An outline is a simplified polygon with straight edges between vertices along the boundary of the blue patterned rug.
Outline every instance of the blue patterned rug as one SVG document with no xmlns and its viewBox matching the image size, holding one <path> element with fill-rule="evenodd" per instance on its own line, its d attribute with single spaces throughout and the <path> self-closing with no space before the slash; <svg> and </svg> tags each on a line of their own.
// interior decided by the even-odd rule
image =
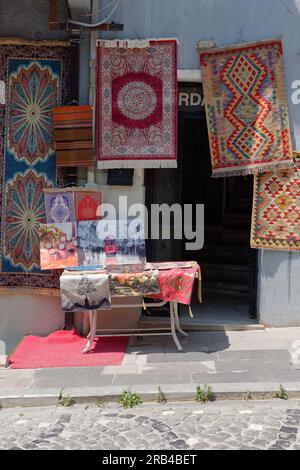
<svg viewBox="0 0 300 470">
<path fill-rule="evenodd" d="M 55 152 L 53 134 L 52 108 L 67 100 L 70 65 L 70 48 L 61 46 L 5 45 L 0 44 L 0 80 L 4 80 L 6 85 L 6 106 L 1 106 L 0 115 L 0 153 L 1 165 L 0 176 L 1 186 L 0 197 L 1 225 L 0 244 L 1 248 L 0 265 L 0 293 L 7 289 L 32 290 L 42 292 L 58 288 L 59 272 L 41 272 L 39 266 L 40 262 L 38 230 L 39 224 L 45 222 L 45 212 L 43 188 L 56 186 L 56 175 Z"/>
</svg>

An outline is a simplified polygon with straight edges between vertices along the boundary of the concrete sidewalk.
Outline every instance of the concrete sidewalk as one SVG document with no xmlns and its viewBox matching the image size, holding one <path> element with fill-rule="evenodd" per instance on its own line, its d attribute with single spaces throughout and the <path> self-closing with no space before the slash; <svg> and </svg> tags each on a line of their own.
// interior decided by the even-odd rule
<svg viewBox="0 0 300 470">
<path fill-rule="evenodd" d="M 300 397 L 300 328 L 281 328 L 256 331 L 190 332 L 188 338 L 183 339 L 184 352 L 179 353 L 170 337 L 152 337 L 130 340 L 122 366 L 27 370 L 0 369 L 0 406 L 19 406 L 49 405 L 58 403 L 58 394 L 63 388 L 65 395 L 69 394 L 78 402 L 86 402 L 99 400 L 108 401 L 115 401 L 126 387 L 141 394 L 145 401 L 155 399 L 159 385 L 170 400 L 188 400 L 193 399 L 197 385 L 210 384 L 217 398 L 242 398 L 250 391 L 253 398 L 272 398 L 281 383 L 288 392 L 290 397 Z"/>
</svg>

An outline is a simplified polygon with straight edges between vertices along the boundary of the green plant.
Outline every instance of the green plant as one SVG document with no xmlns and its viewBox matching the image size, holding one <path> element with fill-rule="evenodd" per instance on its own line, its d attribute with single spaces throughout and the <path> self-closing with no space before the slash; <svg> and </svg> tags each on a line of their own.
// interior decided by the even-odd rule
<svg viewBox="0 0 300 470">
<path fill-rule="evenodd" d="M 135 393 L 130 390 L 124 390 L 122 395 L 120 399 L 119 398 L 119 403 L 122 407 L 126 409 L 135 407 L 142 404 L 142 401 L 140 397 L 137 393 Z"/>
<path fill-rule="evenodd" d="M 158 387 L 158 391 L 157 400 L 158 403 L 167 403 L 167 399 L 166 396 L 162 390 L 161 387 Z"/>
<path fill-rule="evenodd" d="M 279 389 L 276 393 L 276 398 L 283 400 L 288 400 L 289 396 L 288 398 L 288 394 L 287 392 L 284 388 L 282 384 L 280 384 Z"/>
<path fill-rule="evenodd" d="M 213 395 L 212 388 L 209 386 L 205 385 L 203 389 L 199 386 L 197 386 L 195 398 L 195 401 L 199 403 L 203 403 L 211 401 L 213 401 Z"/>
<path fill-rule="evenodd" d="M 102 400 L 96 400 L 95 405 L 97 407 L 102 409 L 104 406 L 104 404 Z"/>
<path fill-rule="evenodd" d="M 244 400 L 248 401 L 253 399 L 252 395 L 250 391 L 246 391 L 248 392 L 244 395 Z"/>
<path fill-rule="evenodd" d="M 66 407 L 70 407 L 74 405 L 75 404 L 75 400 L 70 395 L 64 396 L 64 389 L 61 389 L 59 395 L 59 404 L 62 406 Z"/>
</svg>

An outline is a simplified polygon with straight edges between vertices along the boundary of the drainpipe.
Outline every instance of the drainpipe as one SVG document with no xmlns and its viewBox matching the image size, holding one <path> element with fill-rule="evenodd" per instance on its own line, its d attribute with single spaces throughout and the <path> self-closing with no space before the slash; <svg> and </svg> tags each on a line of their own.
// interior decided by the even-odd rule
<svg viewBox="0 0 300 470">
<path fill-rule="evenodd" d="M 96 81 L 95 69 L 96 53 L 96 41 L 98 38 L 98 31 L 92 29 L 90 32 L 90 73 L 89 96 L 89 101 L 94 110 L 94 129 L 96 129 L 96 105 L 95 94 L 96 89 L 95 85 Z M 88 168 L 87 177 L 87 184 L 89 187 L 96 186 L 96 182 L 95 175 L 96 170 L 95 166 Z M 101 10 L 101 0 L 91 0 L 91 13 Z M 96 143 L 94 143 L 94 151 L 96 155 Z M 94 17 L 92 17 L 92 21 L 94 21 Z"/>
</svg>

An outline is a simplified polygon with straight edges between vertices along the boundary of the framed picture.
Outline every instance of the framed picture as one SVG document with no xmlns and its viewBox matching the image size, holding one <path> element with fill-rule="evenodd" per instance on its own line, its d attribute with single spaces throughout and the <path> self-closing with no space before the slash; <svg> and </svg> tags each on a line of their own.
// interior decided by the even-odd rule
<svg viewBox="0 0 300 470">
<path fill-rule="evenodd" d="M 74 223 L 54 223 L 52 224 L 48 224 L 40 225 L 39 231 L 40 241 L 40 264 L 42 270 L 50 270 L 61 269 L 70 266 L 78 266 L 78 251 L 77 247 L 76 224 Z"/>
<path fill-rule="evenodd" d="M 108 266 L 111 273 L 113 266 L 130 265 L 136 265 L 137 267 L 144 266 L 146 262 L 146 251 L 144 225 L 141 219 L 130 219 L 126 220 L 112 220 L 90 221 L 79 222 L 77 226 L 77 232 L 79 264 L 85 266 L 98 264 Z"/>
</svg>

